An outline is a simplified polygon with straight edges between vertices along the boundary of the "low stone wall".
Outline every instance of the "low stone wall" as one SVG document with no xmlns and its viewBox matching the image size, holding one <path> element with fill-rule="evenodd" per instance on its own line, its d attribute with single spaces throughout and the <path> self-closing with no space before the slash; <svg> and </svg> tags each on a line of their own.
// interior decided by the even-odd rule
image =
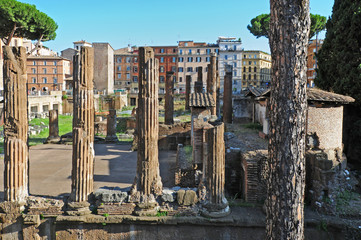
<svg viewBox="0 0 361 240">
<path fill-rule="evenodd" d="M 159 124 L 159 137 L 158 144 L 159 150 L 177 150 L 177 148 L 178 144 L 189 145 L 191 140 L 190 134 L 191 128 L 191 123 L 176 123 L 172 125 Z"/>
</svg>

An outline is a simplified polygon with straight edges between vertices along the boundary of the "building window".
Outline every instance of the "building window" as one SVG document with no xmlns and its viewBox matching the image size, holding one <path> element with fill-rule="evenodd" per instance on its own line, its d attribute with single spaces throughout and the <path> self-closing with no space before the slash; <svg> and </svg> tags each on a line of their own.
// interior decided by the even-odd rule
<svg viewBox="0 0 361 240">
<path fill-rule="evenodd" d="M 131 62 L 131 58 L 130 57 L 126 57 L 126 63 L 130 63 Z"/>
<path fill-rule="evenodd" d="M 182 77 L 179 77 L 179 82 L 182 82 Z"/>
<path fill-rule="evenodd" d="M 57 78 L 55 76 L 53 79 L 53 83 L 56 84 L 58 83 Z"/>
<path fill-rule="evenodd" d="M 233 59 L 236 60 L 237 60 L 237 55 L 234 55 Z"/>
<path fill-rule="evenodd" d="M 117 71 L 121 71 L 121 66 L 117 66 Z"/>
<path fill-rule="evenodd" d="M 224 57 L 225 60 L 228 60 L 228 56 L 226 54 Z"/>
<path fill-rule="evenodd" d="M 211 50 L 212 49 L 206 49 L 206 53 L 207 55 L 210 54 Z"/>
<path fill-rule="evenodd" d="M 36 73 L 36 69 L 34 68 L 32 68 L 32 73 L 36 74 L 34 73 Z"/>
<path fill-rule="evenodd" d="M 36 78 L 34 77 L 32 77 L 32 83 L 36 83 Z"/>
<path fill-rule="evenodd" d="M 190 48 L 189 50 L 189 55 L 193 54 L 192 53 L 192 50 Z"/>
<path fill-rule="evenodd" d="M 117 63 L 121 63 L 122 59 L 121 57 L 117 57 Z"/>
<path fill-rule="evenodd" d="M 130 74 L 128 72 L 126 75 L 126 79 L 129 80 L 130 78 Z"/>
<path fill-rule="evenodd" d="M 254 55 L 254 58 L 257 58 L 257 55 Z"/>
<path fill-rule="evenodd" d="M 257 72 L 257 67 L 254 67 L 254 72 Z"/>
<path fill-rule="evenodd" d="M 176 66 L 172 66 L 171 69 L 172 72 L 176 72 Z"/>
<path fill-rule="evenodd" d="M 233 76 L 237 76 L 237 71 L 232 72 L 234 73 Z"/>
<path fill-rule="evenodd" d="M 249 80 L 251 80 L 251 74 L 249 74 L 248 77 Z"/>
<path fill-rule="evenodd" d="M 252 61 L 249 61 L 249 65 L 252 65 Z"/>
<path fill-rule="evenodd" d="M 55 60 L 54 62 L 54 66 L 57 66 L 57 62 Z"/>
<path fill-rule="evenodd" d="M 47 69 L 45 68 L 43 68 L 43 73 L 46 74 L 47 73 Z"/>
<path fill-rule="evenodd" d="M 225 45 L 225 50 L 228 50 L 228 45 Z"/>
<path fill-rule="evenodd" d="M 249 72 L 252 72 L 252 67 L 249 67 Z"/>
<path fill-rule="evenodd" d="M 138 58 L 136 57 L 134 57 L 133 60 L 134 63 L 137 63 L 138 62 Z"/>
<path fill-rule="evenodd" d="M 257 80 L 257 76 L 258 75 L 254 74 L 254 80 Z"/>
<path fill-rule="evenodd" d="M 138 82 L 138 77 L 137 76 L 133 76 L 133 82 Z"/>
<path fill-rule="evenodd" d="M 214 52 L 218 54 L 219 53 L 219 49 L 214 49 Z"/>
<path fill-rule="evenodd" d="M 243 72 L 246 72 L 246 67 L 244 67 L 243 70 Z"/>
<path fill-rule="evenodd" d="M 48 112 L 49 110 L 49 105 L 43 105 L 43 112 Z"/>
<path fill-rule="evenodd" d="M 243 61 L 243 65 L 246 65 L 246 61 Z"/>
<path fill-rule="evenodd" d="M 173 53 L 176 53 L 177 51 L 175 47 L 173 50 Z"/>
<path fill-rule="evenodd" d="M 164 71 L 164 66 L 160 66 L 160 70 L 159 70 L 162 74 Z"/>
<path fill-rule="evenodd" d="M 131 70 L 130 66 L 127 66 L 126 69 L 126 71 L 130 71 Z"/>
<path fill-rule="evenodd" d="M 44 60 L 44 66 L 48 65 L 47 64 L 46 60 L 45 62 Z"/>
<path fill-rule="evenodd" d="M 164 49 L 160 49 L 160 53 L 164 53 Z"/>
<path fill-rule="evenodd" d="M 47 78 L 45 76 L 43 79 L 43 83 L 47 83 Z"/>
<path fill-rule="evenodd" d="M 57 74 L 57 69 L 55 67 L 53 70 L 54 75 L 55 74 Z"/>
<path fill-rule="evenodd" d="M 138 67 L 136 66 L 133 67 L 133 72 L 136 73 L 138 72 Z"/>
<path fill-rule="evenodd" d="M 187 60 L 187 62 L 193 62 L 193 57 L 188 57 Z"/>
<path fill-rule="evenodd" d="M 236 69 L 237 66 L 237 63 L 235 61 L 233 65 Z"/>
<path fill-rule="evenodd" d="M 184 58 L 183 57 L 179 57 L 178 60 L 179 62 L 183 62 L 184 60 Z"/>
<path fill-rule="evenodd" d="M 187 72 L 193 72 L 193 68 L 191 67 L 187 67 Z"/>
<path fill-rule="evenodd" d="M 246 54 L 245 56 L 244 54 L 244 58 L 247 58 Z"/>
<path fill-rule="evenodd" d="M 183 54 L 183 50 L 181 48 L 179 51 L 180 56 L 181 55 Z"/>
<path fill-rule="evenodd" d="M 160 82 L 163 83 L 164 83 L 164 76 L 160 76 L 159 79 Z"/>
<path fill-rule="evenodd" d="M 246 76 L 247 75 L 243 74 L 243 79 L 246 80 Z"/>
<path fill-rule="evenodd" d="M 210 57 L 206 57 L 206 62 L 210 62 Z"/>
<path fill-rule="evenodd" d="M 258 62 L 254 61 L 254 65 L 257 65 L 257 63 Z"/>
<path fill-rule="evenodd" d="M 196 62 L 201 62 L 201 59 L 203 58 L 199 57 L 196 57 Z"/>
<path fill-rule="evenodd" d="M 161 57 L 160 59 L 160 63 L 164 63 L 164 57 Z M 163 48 L 163 50 L 164 50 L 164 49 Z"/>
<path fill-rule="evenodd" d="M 33 61 L 33 65 L 35 66 L 36 65 L 36 61 Z"/>
<path fill-rule="evenodd" d="M 121 79 L 121 73 L 118 73 L 117 76 L 118 79 Z"/>
<path fill-rule="evenodd" d="M 197 53 L 200 54 L 200 49 L 197 49 Z"/>
<path fill-rule="evenodd" d="M 173 57 L 172 60 L 173 63 L 177 62 L 176 61 L 176 57 Z"/>
<path fill-rule="evenodd" d="M 175 84 L 176 80 L 176 76 L 173 76 L 173 81 Z"/>
<path fill-rule="evenodd" d="M 237 49 L 237 46 L 235 45 L 234 44 L 233 48 L 236 52 Z"/>
<path fill-rule="evenodd" d="M 178 70 L 178 72 L 183 72 L 183 70 L 184 72 L 183 67 L 179 67 Z"/>
</svg>

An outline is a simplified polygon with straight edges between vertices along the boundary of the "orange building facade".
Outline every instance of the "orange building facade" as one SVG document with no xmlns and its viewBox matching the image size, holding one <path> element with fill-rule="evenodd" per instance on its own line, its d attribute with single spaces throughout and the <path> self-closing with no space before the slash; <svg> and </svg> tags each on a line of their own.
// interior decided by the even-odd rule
<svg viewBox="0 0 361 240">
<path fill-rule="evenodd" d="M 27 75 L 28 91 L 31 95 L 39 92 L 43 94 L 47 94 L 51 91 L 58 91 L 65 90 L 65 83 L 64 79 L 70 76 L 71 64 L 70 60 L 61 57 L 53 56 L 29 56 L 27 60 Z"/>
<path fill-rule="evenodd" d="M 323 43 L 323 40 L 317 40 L 319 41 L 313 40 L 312 39 L 309 43 L 308 48 L 307 68 L 307 86 L 310 87 L 314 87 L 314 79 L 316 78 L 317 60 L 316 55 L 317 53 L 320 49 Z"/>
</svg>

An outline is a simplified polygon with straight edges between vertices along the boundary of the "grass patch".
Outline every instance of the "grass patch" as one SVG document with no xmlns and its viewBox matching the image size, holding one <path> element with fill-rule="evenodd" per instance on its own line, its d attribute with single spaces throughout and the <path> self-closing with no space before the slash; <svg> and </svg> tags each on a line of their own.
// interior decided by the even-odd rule
<svg viewBox="0 0 361 240">
<path fill-rule="evenodd" d="M 263 126 L 258 123 L 248 123 L 243 125 L 244 127 L 249 129 L 261 131 L 263 130 Z"/>
<path fill-rule="evenodd" d="M 158 211 L 156 215 L 156 217 L 161 217 L 168 216 L 168 212 L 166 211 Z"/>
<path fill-rule="evenodd" d="M 124 106 L 121 111 L 125 111 L 132 110 L 136 107 L 134 106 Z"/>
<path fill-rule="evenodd" d="M 60 136 L 67 133 L 72 131 L 72 123 L 73 117 L 71 116 L 59 115 L 58 117 L 59 131 L 59 136 Z M 33 146 L 38 145 L 43 143 L 49 135 L 49 128 L 42 130 L 39 134 L 35 135 L 29 136 L 29 146 Z M 49 119 L 47 118 L 34 118 L 28 123 L 31 125 L 41 125 L 42 121 L 45 125 L 49 125 Z"/>
</svg>

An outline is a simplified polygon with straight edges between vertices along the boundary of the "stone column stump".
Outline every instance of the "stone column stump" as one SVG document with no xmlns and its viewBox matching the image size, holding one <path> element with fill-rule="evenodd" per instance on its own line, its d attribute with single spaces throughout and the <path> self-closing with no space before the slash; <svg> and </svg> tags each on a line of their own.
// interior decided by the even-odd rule
<svg viewBox="0 0 361 240">
<path fill-rule="evenodd" d="M 224 77 L 224 84 L 223 103 L 223 122 L 228 123 L 232 123 L 232 116 L 233 112 L 232 101 L 232 72 L 233 68 L 232 65 L 225 65 L 225 71 L 226 73 Z"/>
<path fill-rule="evenodd" d="M 58 143 L 60 140 L 59 134 L 58 119 L 58 110 L 50 110 L 49 113 L 49 135 L 45 142 L 46 143 Z"/>
<path fill-rule="evenodd" d="M 116 133 L 117 121 L 116 110 L 114 109 L 110 109 L 107 118 L 107 135 L 105 139 L 106 142 L 117 142 L 119 141 L 117 136 Z"/>
<path fill-rule="evenodd" d="M 174 124 L 174 120 L 173 116 L 174 114 L 174 83 L 172 77 L 174 73 L 175 72 L 169 71 L 166 75 L 166 85 L 165 104 L 165 124 L 170 125 Z"/>
</svg>

